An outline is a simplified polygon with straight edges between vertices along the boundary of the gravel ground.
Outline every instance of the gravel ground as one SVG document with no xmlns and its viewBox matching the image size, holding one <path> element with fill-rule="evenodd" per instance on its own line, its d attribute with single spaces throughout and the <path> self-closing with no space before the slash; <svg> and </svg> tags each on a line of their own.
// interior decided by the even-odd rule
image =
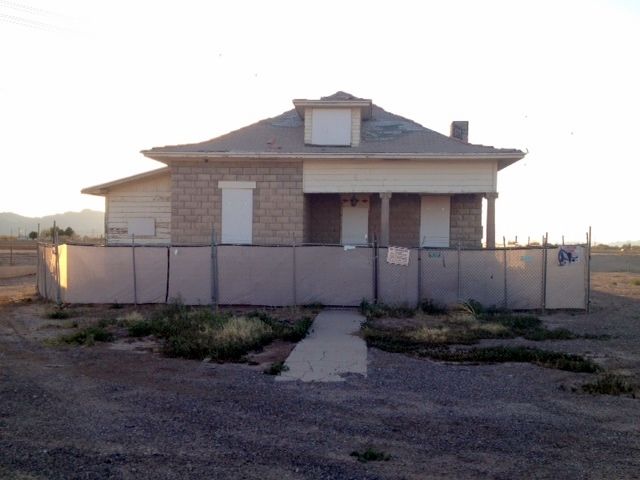
<svg viewBox="0 0 640 480">
<path fill-rule="evenodd" d="M 519 364 L 487 365 L 450 365 L 369 349 L 369 377 L 354 376 L 338 384 L 282 383 L 244 365 L 220 365 L 160 357 L 156 354 L 117 350 L 105 346 L 52 348 L 44 345 L 41 338 L 61 332 L 41 317 L 45 304 L 17 301 L 12 289 L 13 301 L 0 306 L 0 477 L 21 479 L 184 478 L 338 479 L 459 478 L 640 478 L 640 400 L 626 397 L 596 396 L 571 392 L 571 388 L 595 377 Z M 587 332 L 613 334 L 612 339 L 555 343 L 555 350 L 565 346 L 590 355 L 614 368 L 638 375 L 640 307 L 640 286 L 617 292 L 609 278 L 603 276 L 594 295 L 594 312 L 590 315 L 555 314 L 545 320 Z M 390 461 L 360 463 L 348 454 L 372 446 L 391 455 Z M 25 284 L 23 294 L 34 287 Z"/>
</svg>

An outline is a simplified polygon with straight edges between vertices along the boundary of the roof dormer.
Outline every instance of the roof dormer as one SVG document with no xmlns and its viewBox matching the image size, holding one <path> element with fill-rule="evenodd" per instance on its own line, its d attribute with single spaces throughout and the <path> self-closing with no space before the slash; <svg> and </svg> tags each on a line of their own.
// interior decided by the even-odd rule
<svg viewBox="0 0 640 480">
<path fill-rule="evenodd" d="M 304 121 L 304 141 L 305 145 L 326 146 L 359 146 L 361 138 L 361 122 L 371 117 L 372 100 L 359 98 L 344 92 L 338 92 L 333 95 L 316 100 L 298 99 L 293 100 L 297 112 Z"/>
</svg>

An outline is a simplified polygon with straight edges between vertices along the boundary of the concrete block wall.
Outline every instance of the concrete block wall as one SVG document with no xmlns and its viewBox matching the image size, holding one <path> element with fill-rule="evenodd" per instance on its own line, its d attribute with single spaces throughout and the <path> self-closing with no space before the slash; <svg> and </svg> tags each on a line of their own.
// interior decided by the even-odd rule
<svg viewBox="0 0 640 480">
<path fill-rule="evenodd" d="M 318 243 L 339 244 L 341 239 L 341 200 L 339 194 L 306 194 L 308 206 L 308 219 L 307 223 L 308 233 L 307 238 L 309 243 Z"/>
<path fill-rule="evenodd" d="M 170 165 L 172 177 L 171 218 L 172 235 L 171 240 L 173 244 L 186 244 L 209 243 L 211 239 L 211 227 L 215 226 L 217 241 L 221 240 L 221 210 L 222 190 L 218 188 L 218 181 L 256 181 L 256 187 L 253 191 L 253 244 L 282 244 L 301 243 L 303 239 L 303 231 L 304 197 L 302 189 L 302 161 L 263 162 L 252 160 L 237 159 L 233 161 L 206 161 L 201 160 L 175 162 Z"/>
<path fill-rule="evenodd" d="M 462 248 L 480 248 L 481 244 L 483 232 L 482 217 L 482 194 L 460 194 L 451 196 L 450 237 L 450 247 L 457 247 L 459 243 Z"/>
<path fill-rule="evenodd" d="M 381 201 L 379 193 L 372 193 L 370 196 L 370 205 L 369 209 L 368 226 L 369 231 L 368 236 L 369 242 L 373 243 L 375 237 L 379 241 L 380 237 L 381 213 Z"/>
<path fill-rule="evenodd" d="M 411 194 L 395 193 L 391 196 L 389 207 L 390 211 L 389 218 L 389 240 L 391 245 L 405 247 L 417 247 L 420 243 L 420 227 L 421 197 L 417 194 Z"/>
</svg>

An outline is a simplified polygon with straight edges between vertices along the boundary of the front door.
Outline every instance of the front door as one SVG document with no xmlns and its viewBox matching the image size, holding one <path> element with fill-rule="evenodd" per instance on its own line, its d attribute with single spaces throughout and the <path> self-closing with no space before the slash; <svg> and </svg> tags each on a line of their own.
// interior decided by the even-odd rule
<svg viewBox="0 0 640 480">
<path fill-rule="evenodd" d="M 354 199 L 343 199 L 342 206 L 341 237 L 341 244 L 346 245 L 362 245 L 368 243 L 368 228 L 369 206 L 368 198 L 354 197 Z"/>
</svg>

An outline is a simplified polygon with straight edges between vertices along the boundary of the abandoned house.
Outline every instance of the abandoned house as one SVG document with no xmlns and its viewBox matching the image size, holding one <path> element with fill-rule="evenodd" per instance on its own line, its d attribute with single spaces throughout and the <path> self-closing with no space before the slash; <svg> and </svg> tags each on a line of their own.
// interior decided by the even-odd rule
<svg viewBox="0 0 640 480">
<path fill-rule="evenodd" d="M 240 244 L 286 245 L 303 243 L 358 245 L 371 243 L 376 239 L 380 245 L 479 248 L 485 232 L 487 248 L 495 246 L 495 206 L 498 171 L 523 158 L 525 153 L 517 149 L 505 149 L 468 143 L 468 122 L 452 122 L 449 137 L 429 129 L 415 122 L 383 110 L 371 101 L 341 92 L 317 100 L 295 99 L 291 110 L 213 139 L 198 143 L 154 148 L 141 152 L 146 156 L 167 165 L 163 168 L 84 189 L 82 193 L 105 196 L 105 233 L 107 244 L 130 243 L 133 235 L 138 244 L 189 245 L 210 243 L 213 228 L 219 243 Z M 487 200 L 484 233 L 482 213 L 483 197 Z"/>
</svg>

